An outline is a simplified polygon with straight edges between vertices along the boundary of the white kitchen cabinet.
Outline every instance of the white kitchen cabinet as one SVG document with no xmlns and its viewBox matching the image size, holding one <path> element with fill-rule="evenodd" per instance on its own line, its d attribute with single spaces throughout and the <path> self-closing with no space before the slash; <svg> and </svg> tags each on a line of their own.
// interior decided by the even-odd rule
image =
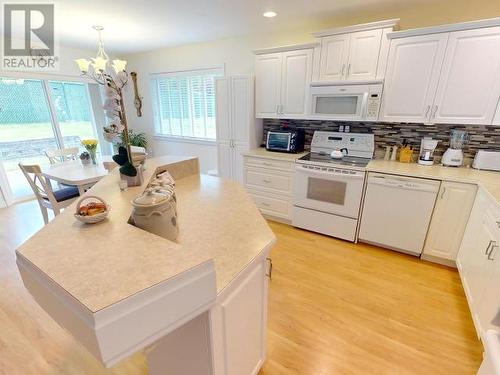
<svg viewBox="0 0 500 375">
<path fill-rule="evenodd" d="M 243 183 L 243 163 L 242 154 L 252 148 L 256 147 L 257 141 L 255 127 L 256 126 L 253 114 L 253 83 L 252 77 L 244 75 L 237 75 L 224 78 L 217 78 L 215 83 L 216 91 L 217 148 L 218 158 L 218 175 L 222 177 L 226 177 L 234 180 Z"/>
<path fill-rule="evenodd" d="M 461 31 L 450 33 L 433 109 L 433 122 L 440 123 L 491 124 L 493 119 L 500 94 L 500 27 Z"/>
<path fill-rule="evenodd" d="M 315 62 L 314 75 L 313 81 L 331 81 L 350 80 L 355 81 L 379 79 L 383 79 L 383 72 L 378 71 L 379 65 L 385 67 L 387 55 L 387 38 L 387 33 L 391 31 L 397 26 L 399 19 L 388 20 L 321 31 L 313 34 L 321 40 L 318 56 L 319 60 Z"/>
<path fill-rule="evenodd" d="M 388 60 L 380 118 L 381 121 L 406 122 L 428 122 L 442 64 L 448 38 L 448 34 L 444 33 L 403 38 L 391 40 L 390 50 Z"/>
<path fill-rule="evenodd" d="M 216 304 L 210 313 L 214 346 L 214 373 L 218 375 L 238 375 L 242 374 L 253 375 L 258 373 L 265 359 L 266 349 L 267 307 L 268 285 L 269 264 L 266 258 L 268 251 L 265 251 L 243 271 L 231 285 L 219 295 Z"/>
<path fill-rule="evenodd" d="M 281 101 L 282 58 L 282 54 L 280 51 L 279 53 L 275 53 L 256 55 L 255 60 L 255 100 L 256 118 L 277 118 Z"/>
<path fill-rule="evenodd" d="M 319 81 L 356 80 L 362 80 L 375 79 L 376 75 L 382 36 L 382 29 L 376 29 L 347 34 L 335 35 L 322 38 L 321 47 L 321 56 L 319 76 Z"/>
<path fill-rule="evenodd" d="M 305 118 L 308 112 L 309 98 L 309 89 L 312 73 L 313 48 L 306 48 L 267 54 L 261 54 L 258 51 L 255 59 L 255 110 L 257 118 Z"/>
<path fill-rule="evenodd" d="M 309 101 L 308 95 L 312 72 L 312 60 L 313 52 L 311 49 L 301 50 L 285 52 L 282 55 L 282 67 L 281 110 L 281 116 L 292 116 L 295 118 L 302 116 L 308 113 Z"/>
<path fill-rule="evenodd" d="M 362 31 L 350 34 L 349 52 L 349 56 L 347 64 L 346 79 L 349 80 L 364 80 L 375 79 L 377 71 L 377 67 L 381 45 L 382 29 L 376 29 L 374 30 Z"/>
<path fill-rule="evenodd" d="M 389 34 L 391 40 L 380 121 L 491 125 L 493 121 L 500 95 L 500 26 L 463 30 L 464 25 L 450 25 L 446 33 L 447 27 L 441 27 L 438 32 L 433 29 L 418 35 L 408 30 Z"/>
<path fill-rule="evenodd" d="M 480 189 L 477 196 L 457 258 L 457 264 L 477 332 L 480 337 L 489 326 L 496 312 L 493 311 L 499 300 L 498 290 L 499 286 L 497 282 L 500 276 L 500 268 L 498 264 L 498 245 L 500 245 L 500 231 L 499 227 L 500 217 L 500 211 L 495 200 Z M 489 297 L 493 294 L 497 293 L 495 298 Z"/>
<path fill-rule="evenodd" d="M 257 157 L 249 155 L 244 155 L 244 184 L 248 192 L 261 212 L 268 218 L 283 222 L 290 223 L 292 216 L 292 203 L 294 168 L 294 160 L 290 159 L 283 160 L 282 158 L 270 156 L 268 157 Z"/>
<path fill-rule="evenodd" d="M 349 34 L 343 34 L 341 35 L 335 35 L 322 38 L 321 43 L 319 81 L 336 81 L 345 79 L 346 65 L 349 58 Z"/>
<path fill-rule="evenodd" d="M 455 261 L 474 202 L 478 185 L 444 181 L 442 181 L 434 209 L 423 252 L 422 258 L 435 257 L 445 260 L 445 264 L 454 265 Z"/>
</svg>

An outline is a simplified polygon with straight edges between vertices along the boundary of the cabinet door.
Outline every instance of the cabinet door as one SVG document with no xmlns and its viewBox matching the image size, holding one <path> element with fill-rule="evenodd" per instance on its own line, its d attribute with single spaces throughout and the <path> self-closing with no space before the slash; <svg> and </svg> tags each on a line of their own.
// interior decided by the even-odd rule
<svg viewBox="0 0 500 375">
<path fill-rule="evenodd" d="M 376 77 L 382 34 L 382 29 L 363 31 L 360 32 L 352 33 L 350 37 L 349 50 L 349 57 L 346 75 L 348 80 L 354 80 L 373 79 Z"/>
<path fill-rule="evenodd" d="M 230 89 L 229 84 L 230 80 L 227 78 L 216 78 L 215 82 L 216 98 L 216 126 L 217 140 L 219 141 L 228 142 L 232 139 L 231 128 L 231 116 Z"/>
<path fill-rule="evenodd" d="M 217 297 L 223 301 L 217 303 L 211 312 L 212 330 L 214 337 L 214 373 L 224 375 L 250 375 L 257 374 L 265 359 L 266 345 L 267 301 L 267 291 L 268 283 L 266 275 L 266 263 L 265 259 L 259 260 L 249 266 L 249 269 L 232 282 L 231 289 L 224 292 L 223 296 Z"/>
<path fill-rule="evenodd" d="M 461 31 L 450 33 L 447 49 L 436 95 L 435 106 L 433 110 L 434 117 L 431 121 L 436 123 L 471 124 L 491 125 L 493 119 L 500 94 L 500 27 Z"/>
<path fill-rule="evenodd" d="M 278 118 L 278 107 L 281 103 L 281 99 L 280 95 L 281 91 L 282 61 L 282 53 L 269 54 L 257 55 L 255 59 L 255 97 L 256 107 L 255 109 L 257 118 Z"/>
<path fill-rule="evenodd" d="M 322 38 L 321 47 L 319 80 L 324 81 L 333 81 L 345 79 L 349 49 L 349 42 L 350 34 L 343 34 L 341 35 L 336 35 Z"/>
<path fill-rule="evenodd" d="M 244 159 L 243 154 L 249 151 L 249 147 L 247 143 L 235 143 L 232 152 L 232 179 L 240 184 L 244 184 Z"/>
<path fill-rule="evenodd" d="M 312 73 L 312 63 L 313 49 L 293 51 L 283 53 L 281 100 L 282 108 L 281 110 L 285 116 L 289 115 L 295 118 L 305 117 L 308 111 L 309 96 L 309 92 Z"/>
<path fill-rule="evenodd" d="M 251 103 L 253 94 L 251 82 L 250 78 L 247 76 L 232 76 L 230 81 L 231 91 L 231 115 L 232 137 L 233 141 L 236 142 L 248 143 L 251 129 L 251 122 L 250 120 L 252 116 L 251 112 L 252 108 Z"/>
<path fill-rule="evenodd" d="M 217 146 L 218 168 L 218 176 L 228 178 L 233 178 L 232 171 L 233 170 L 232 163 L 232 149 L 230 141 L 217 141 Z"/>
<path fill-rule="evenodd" d="M 489 277 L 486 281 L 486 286 L 480 301 L 479 302 L 478 312 L 477 312 L 482 330 L 484 331 L 495 328 L 491 321 L 495 319 L 496 325 L 500 325 L 500 248 L 499 250 L 500 242 L 500 236 L 497 236 L 497 241 L 490 247 L 490 254 L 488 258 L 490 271 L 489 273 Z"/>
<path fill-rule="evenodd" d="M 495 222 L 490 209 L 491 205 L 490 200 L 486 197 L 484 192 L 480 191 L 472 212 L 457 259 L 457 264 L 463 281 L 463 285 L 473 314 L 477 314 L 479 302 L 487 284 L 488 276 L 487 271 L 489 262 L 487 256 L 487 252 L 496 238 L 496 229 L 491 225 Z M 475 315 L 476 330 L 481 331 L 480 327 L 476 326 L 479 322 Z"/>
<path fill-rule="evenodd" d="M 458 252 L 476 195 L 477 185 L 459 183 L 444 181 L 441 186 L 432 217 L 424 248 L 424 254 L 438 257 L 454 261 Z"/>
<path fill-rule="evenodd" d="M 391 41 L 382 105 L 380 120 L 398 122 L 427 122 L 432 104 L 434 99 L 447 42 L 448 34 L 434 34 L 428 35 L 396 39 Z"/>
</svg>

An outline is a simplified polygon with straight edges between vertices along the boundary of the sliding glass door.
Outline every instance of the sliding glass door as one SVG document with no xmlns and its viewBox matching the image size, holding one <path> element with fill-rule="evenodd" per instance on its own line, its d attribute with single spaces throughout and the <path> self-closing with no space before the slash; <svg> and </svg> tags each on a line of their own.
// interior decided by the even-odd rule
<svg viewBox="0 0 500 375">
<path fill-rule="evenodd" d="M 44 165 L 50 164 L 44 151 L 67 147 L 81 147 L 81 139 L 97 138 L 92 109 L 86 84 L 74 82 L 48 81 L 29 79 L 20 79 L 0 78 L 0 163 L 2 163 L 7 182 L 1 187 L 4 195 L 15 201 L 31 196 L 33 192 L 19 168 L 17 163 Z"/>
<path fill-rule="evenodd" d="M 15 199 L 21 199 L 29 196 L 33 193 L 24 176 L 18 167 L 18 163 L 43 165 L 48 164 L 48 160 L 44 153 L 47 150 L 57 149 L 59 145 L 56 138 L 45 89 L 43 85 L 43 81 L 37 80 L 7 79 L 0 79 L 0 156 L 9 186 L 4 189 L 11 188 L 9 194 Z"/>
</svg>

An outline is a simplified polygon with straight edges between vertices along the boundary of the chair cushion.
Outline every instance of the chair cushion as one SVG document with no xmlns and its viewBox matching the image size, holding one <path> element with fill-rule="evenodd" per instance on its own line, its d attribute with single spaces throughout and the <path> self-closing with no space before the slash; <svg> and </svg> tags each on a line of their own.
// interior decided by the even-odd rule
<svg viewBox="0 0 500 375">
<path fill-rule="evenodd" d="M 75 186 L 70 186 L 72 187 L 67 187 L 56 190 L 53 193 L 55 197 L 57 202 L 61 202 L 70 199 L 74 198 L 78 196 L 79 196 L 79 191 L 77 187 Z"/>
</svg>

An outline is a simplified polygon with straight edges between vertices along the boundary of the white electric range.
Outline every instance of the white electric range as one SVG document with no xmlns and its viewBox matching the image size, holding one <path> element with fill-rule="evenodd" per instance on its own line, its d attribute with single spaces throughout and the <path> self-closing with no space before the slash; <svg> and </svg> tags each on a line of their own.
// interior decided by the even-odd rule
<svg viewBox="0 0 500 375">
<path fill-rule="evenodd" d="M 313 136 L 310 153 L 297 160 L 294 187 L 292 225 L 309 230 L 351 241 L 355 241 L 364 184 L 366 166 L 373 157 L 374 151 L 374 134 L 316 131 Z M 345 156 L 340 159 L 334 159 L 330 155 L 333 150 L 344 150 Z"/>
</svg>

